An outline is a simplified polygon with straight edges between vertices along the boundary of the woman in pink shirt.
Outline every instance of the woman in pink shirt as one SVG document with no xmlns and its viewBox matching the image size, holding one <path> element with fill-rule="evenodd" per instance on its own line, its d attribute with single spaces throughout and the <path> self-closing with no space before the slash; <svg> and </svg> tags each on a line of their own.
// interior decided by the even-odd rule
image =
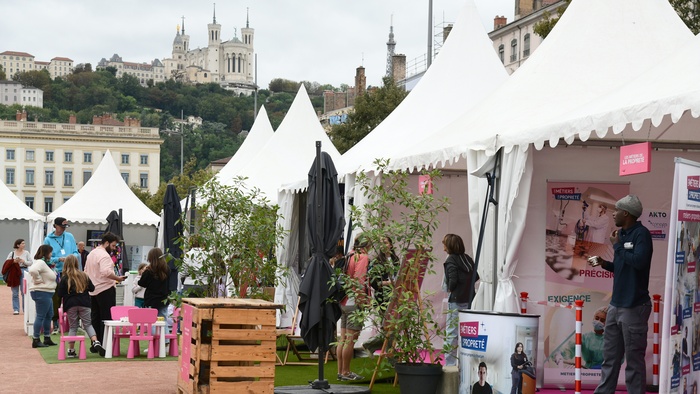
<svg viewBox="0 0 700 394">
<path fill-rule="evenodd" d="M 347 276 L 352 279 L 347 282 L 355 285 L 355 290 L 349 293 L 347 297 L 341 301 L 341 311 L 342 309 L 340 339 L 337 347 L 338 369 L 338 379 L 342 381 L 353 381 L 365 379 L 350 370 L 350 362 L 353 356 L 355 343 L 364 324 L 356 321 L 350 315 L 358 309 L 358 305 L 366 305 L 370 302 L 368 281 L 367 280 L 367 273 L 369 262 L 369 258 L 367 254 L 368 243 L 366 240 L 360 241 L 356 240 L 354 251 L 348 262 Z"/>
</svg>

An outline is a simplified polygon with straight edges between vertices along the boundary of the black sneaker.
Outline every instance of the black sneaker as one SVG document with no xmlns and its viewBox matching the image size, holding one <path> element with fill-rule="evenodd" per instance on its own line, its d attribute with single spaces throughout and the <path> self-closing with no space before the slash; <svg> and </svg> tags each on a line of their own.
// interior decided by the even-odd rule
<svg viewBox="0 0 700 394">
<path fill-rule="evenodd" d="M 101 345 L 100 341 L 96 340 L 97 341 L 93 341 L 90 348 L 90 352 L 93 353 L 99 353 L 101 357 L 104 357 L 106 353 L 105 349 Z"/>
<path fill-rule="evenodd" d="M 43 344 L 49 346 L 56 346 L 57 344 L 52 341 L 50 337 L 46 337 L 45 335 L 44 339 Z"/>
<path fill-rule="evenodd" d="M 67 352 L 67 358 L 76 358 L 77 356 L 77 355 L 74 349 L 69 349 Z"/>
</svg>

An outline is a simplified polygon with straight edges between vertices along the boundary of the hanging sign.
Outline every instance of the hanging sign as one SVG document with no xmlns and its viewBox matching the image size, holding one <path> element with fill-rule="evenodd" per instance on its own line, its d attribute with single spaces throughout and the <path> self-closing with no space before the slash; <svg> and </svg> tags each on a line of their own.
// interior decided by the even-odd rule
<svg viewBox="0 0 700 394">
<path fill-rule="evenodd" d="M 649 142 L 620 146 L 620 160 L 619 175 L 623 176 L 636 174 L 650 172 L 651 168 L 651 143 Z"/>
<path fill-rule="evenodd" d="M 432 194 L 432 181 L 429 175 L 419 175 L 419 194 Z"/>
</svg>

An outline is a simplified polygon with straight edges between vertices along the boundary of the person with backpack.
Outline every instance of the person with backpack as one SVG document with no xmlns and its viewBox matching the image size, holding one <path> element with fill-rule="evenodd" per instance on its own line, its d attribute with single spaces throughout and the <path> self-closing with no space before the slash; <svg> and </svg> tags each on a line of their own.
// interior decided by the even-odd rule
<svg viewBox="0 0 700 394">
<path fill-rule="evenodd" d="M 449 293 L 448 304 L 448 310 L 445 342 L 451 345 L 451 351 L 445 355 L 445 366 L 453 366 L 457 365 L 457 354 L 459 334 L 459 323 L 458 311 L 461 309 L 470 309 L 471 302 L 475 294 L 473 283 L 479 279 L 478 273 L 475 273 L 475 264 L 471 257 L 465 253 L 465 247 L 462 239 L 459 235 L 453 234 L 447 234 L 443 239 L 443 247 L 448 256 L 444 264 L 444 282 L 446 289 Z M 476 278 L 472 277 L 476 274 Z"/>
</svg>

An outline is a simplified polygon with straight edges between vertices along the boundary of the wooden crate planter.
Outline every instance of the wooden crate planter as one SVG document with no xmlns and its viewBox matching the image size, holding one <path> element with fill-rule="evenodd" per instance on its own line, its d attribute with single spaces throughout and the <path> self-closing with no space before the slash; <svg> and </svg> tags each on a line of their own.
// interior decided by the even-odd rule
<svg viewBox="0 0 700 394">
<path fill-rule="evenodd" d="M 178 393 L 219 393 L 223 392 L 246 393 L 273 393 L 276 355 L 276 326 L 275 313 L 281 306 L 266 301 L 250 299 L 184 298 L 182 310 L 182 350 L 179 358 L 178 385 Z"/>
</svg>

